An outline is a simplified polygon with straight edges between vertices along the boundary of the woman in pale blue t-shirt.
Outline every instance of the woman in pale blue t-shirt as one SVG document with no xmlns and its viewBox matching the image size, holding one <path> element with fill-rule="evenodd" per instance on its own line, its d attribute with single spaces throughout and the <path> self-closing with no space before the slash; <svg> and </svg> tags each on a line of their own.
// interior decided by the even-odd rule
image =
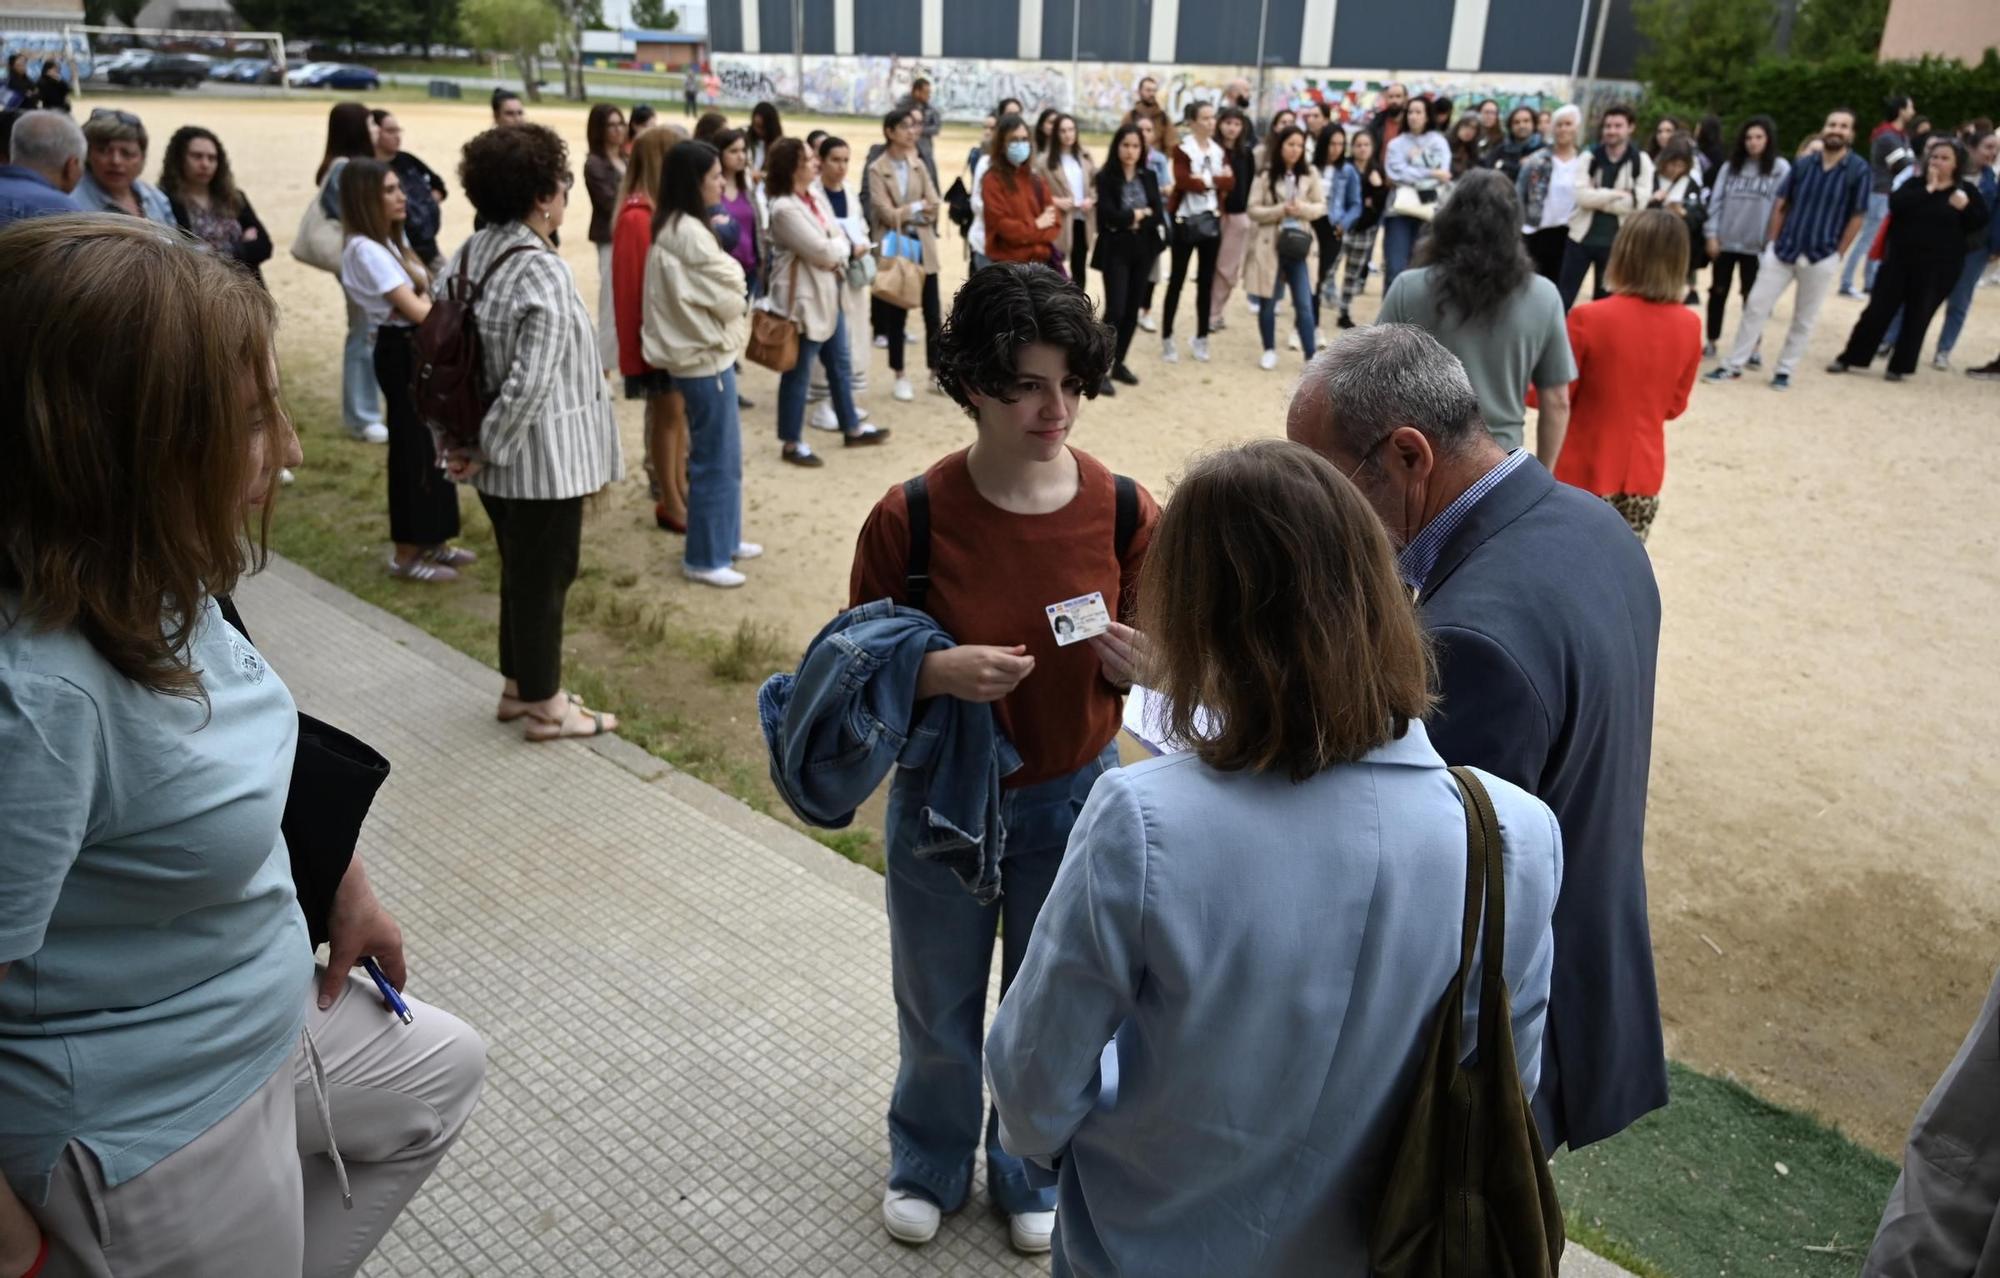
<svg viewBox="0 0 2000 1278">
<path fill-rule="evenodd" d="M 354 862 L 337 888 L 330 939 L 336 970 L 318 980 L 282 831 L 300 723 L 290 692 L 217 605 L 251 559 L 242 537 L 283 466 L 299 464 L 297 439 L 277 402 L 271 344 L 276 308 L 253 277 L 216 256 L 117 219 L 51 216 L 0 234 L 0 317 L 35 316 L 34 329 L 0 320 L 0 402 L 24 406 L 0 435 L 0 908 L 0 1273 L 352 1275 L 457 1134 L 478 1090 L 484 1046 L 454 1018 L 410 1000 L 418 1021 L 405 1028 L 345 969 L 362 953 L 375 954 L 401 983 L 401 937 Z M 374 1089 L 377 1101 L 316 1121 L 311 1094 L 328 1086 Z M 356 1065 L 428 1063 L 424 1083 L 355 1074 Z M 103 376 L 102 351 L 125 352 L 117 377 Z M 321 1071 L 308 1043 L 337 1068 Z M 358 1154 L 342 1167 L 339 1141 Z"/>
</svg>

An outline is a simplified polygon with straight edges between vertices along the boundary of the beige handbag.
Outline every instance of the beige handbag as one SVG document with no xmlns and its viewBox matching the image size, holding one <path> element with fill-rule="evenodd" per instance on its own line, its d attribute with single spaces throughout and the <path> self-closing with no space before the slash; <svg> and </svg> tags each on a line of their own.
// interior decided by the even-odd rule
<svg viewBox="0 0 2000 1278">
<path fill-rule="evenodd" d="M 1424 191 L 1408 186 L 1397 186 L 1394 191 L 1387 215 L 1408 217 L 1427 222 L 1432 221 L 1441 198 L 1441 193 L 1437 191 Z"/>
<path fill-rule="evenodd" d="M 320 202 L 320 193 L 316 190 L 301 217 L 290 250 L 292 257 L 319 270 L 339 274 L 345 237 L 340 221 L 326 214 Z"/>
</svg>

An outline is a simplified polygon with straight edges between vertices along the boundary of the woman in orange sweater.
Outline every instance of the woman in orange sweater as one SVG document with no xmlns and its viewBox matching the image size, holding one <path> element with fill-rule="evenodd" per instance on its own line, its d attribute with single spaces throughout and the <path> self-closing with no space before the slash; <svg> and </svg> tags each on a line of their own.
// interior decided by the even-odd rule
<svg viewBox="0 0 2000 1278">
<path fill-rule="evenodd" d="M 617 216 L 612 227 L 611 286 L 619 365 L 627 398 L 645 400 L 645 463 L 655 503 L 656 525 L 666 531 L 686 533 L 688 484 L 688 433 L 685 403 L 668 372 L 647 365 L 642 350 L 644 280 L 647 255 L 653 241 L 651 230 L 655 203 L 668 151 L 686 135 L 678 126 L 668 125 L 650 129 L 634 142 L 621 183 Z"/>
<path fill-rule="evenodd" d="M 1032 163 L 1034 153 L 1027 124 L 1018 113 L 1002 117 L 995 128 L 996 144 L 992 162 L 981 184 L 988 257 L 993 261 L 1034 262 L 1053 265 L 1054 248 L 1061 235 L 1060 216 Z"/>
<path fill-rule="evenodd" d="M 1574 307 L 1567 318 L 1569 340 L 1579 373 L 1571 388 L 1571 415 L 1555 466 L 1555 478 L 1607 498 L 1644 541 L 1657 513 L 1665 468 L 1665 424 L 1685 411 L 1701 358 L 1702 328 L 1698 312 L 1682 304 L 1690 241 L 1684 221 L 1657 207 L 1628 218 L 1615 239 L 1607 269 L 1612 297 Z"/>
</svg>

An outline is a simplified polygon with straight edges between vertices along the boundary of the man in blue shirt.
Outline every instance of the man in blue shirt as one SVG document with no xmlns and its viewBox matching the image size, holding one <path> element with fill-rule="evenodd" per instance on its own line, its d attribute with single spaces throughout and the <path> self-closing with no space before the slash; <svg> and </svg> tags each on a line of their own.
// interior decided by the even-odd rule
<svg viewBox="0 0 2000 1278">
<path fill-rule="evenodd" d="M 81 212 L 81 208 L 69 195 L 81 179 L 86 147 L 81 129 L 70 116 L 51 111 L 28 112 L 15 125 L 11 139 L 11 163 L 0 166 L 0 226 L 26 218 L 48 214 Z"/>
<path fill-rule="evenodd" d="M 1743 367 L 1757 349 L 1764 328 L 1784 290 L 1796 281 L 1798 288 L 1791 322 L 1771 384 L 1774 390 L 1789 389 L 1791 375 L 1806 348 L 1821 307 L 1837 281 L 1843 255 L 1859 235 L 1872 187 L 1869 163 L 1852 151 L 1856 115 L 1844 106 L 1828 113 L 1815 149 L 1799 159 L 1780 188 L 1755 284 L 1747 301 L 1735 342 L 1723 363 L 1705 376 L 1712 383 L 1738 380 Z"/>
</svg>

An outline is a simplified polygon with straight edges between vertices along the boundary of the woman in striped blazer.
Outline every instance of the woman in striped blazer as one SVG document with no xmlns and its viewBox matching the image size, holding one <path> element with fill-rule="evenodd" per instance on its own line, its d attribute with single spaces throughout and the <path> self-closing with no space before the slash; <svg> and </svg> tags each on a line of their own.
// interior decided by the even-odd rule
<svg viewBox="0 0 2000 1278">
<path fill-rule="evenodd" d="M 486 281 L 474 306 L 482 350 L 484 389 L 496 397 L 482 421 L 477 448 L 447 455 L 451 476 L 472 483 L 492 523 L 501 561 L 499 656 L 505 683 L 497 715 L 503 721 L 527 718 L 526 738 L 537 742 L 615 730 L 616 717 L 591 710 L 560 688 L 565 595 L 577 572 L 584 498 L 623 477 L 622 455 L 590 310 L 553 244 L 573 184 L 565 143 L 545 126 L 527 124 L 490 129 L 464 146 L 461 170 L 463 188 L 484 224 L 455 254 L 443 278 L 455 279 L 462 263 L 471 281 Z"/>
</svg>

